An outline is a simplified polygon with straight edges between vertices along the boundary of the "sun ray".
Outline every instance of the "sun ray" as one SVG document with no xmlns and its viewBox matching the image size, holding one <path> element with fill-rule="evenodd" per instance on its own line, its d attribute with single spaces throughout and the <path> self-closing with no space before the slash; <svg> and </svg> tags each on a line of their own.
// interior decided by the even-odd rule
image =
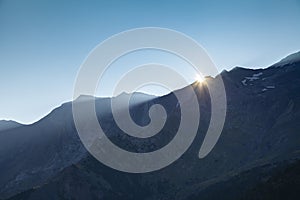
<svg viewBox="0 0 300 200">
<path fill-rule="evenodd" d="M 201 82 L 205 81 L 204 77 L 199 74 L 196 74 L 195 78 L 197 83 L 203 83 Z"/>
</svg>

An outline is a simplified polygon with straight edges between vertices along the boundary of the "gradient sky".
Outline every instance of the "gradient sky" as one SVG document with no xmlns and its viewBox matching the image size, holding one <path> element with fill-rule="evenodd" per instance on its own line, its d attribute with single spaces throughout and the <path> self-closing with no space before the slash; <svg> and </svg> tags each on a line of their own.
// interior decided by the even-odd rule
<svg viewBox="0 0 300 200">
<path fill-rule="evenodd" d="M 300 0 L 281 0 L 225 1 L 203 0 L 193 1 L 163 0 L 151 1 L 116 1 L 112 0 L 102 1 L 79 1 L 7 0 L 0 0 L 0 89 L 1 93 L 0 104 L 0 119 L 10 119 L 25 123 L 30 123 L 36 121 L 62 103 L 72 99 L 74 80 L 81 64 L 91 50 L 102 41 L 112 35 L 128 29 L 151 26 L 169 28 L 182 32 L 192 37 L 205 48 L 217 66 L 219 71 L 232 68 L 237 65 L 252 68 L 266 67 L 287 55 L 300 49 Z M 153 59 L 163 59 L 152 52 L 149 57 L 145 54 L 138 56 L 140 58 L 137 63 Z M 103 95 L 109 95 L 109 91 L 103 91 Z M 184 73 L 185 70 L 179 67 L 178 71 Z M 171 61 L 175 61 L 166 57 L 165 60 Z"/>
</svg>

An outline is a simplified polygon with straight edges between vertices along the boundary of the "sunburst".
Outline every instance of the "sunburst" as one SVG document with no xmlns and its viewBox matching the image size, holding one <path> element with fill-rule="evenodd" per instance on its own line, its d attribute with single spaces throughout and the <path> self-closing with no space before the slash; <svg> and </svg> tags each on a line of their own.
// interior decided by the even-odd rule
<svg viewBox="0 0 300 200">
<path fill-rule="evenodd" d="M 201 83 L 205 81 L 204 77 L 199 74 L 196 74 L 195 78 L 197 83 Z"/>
</svg>

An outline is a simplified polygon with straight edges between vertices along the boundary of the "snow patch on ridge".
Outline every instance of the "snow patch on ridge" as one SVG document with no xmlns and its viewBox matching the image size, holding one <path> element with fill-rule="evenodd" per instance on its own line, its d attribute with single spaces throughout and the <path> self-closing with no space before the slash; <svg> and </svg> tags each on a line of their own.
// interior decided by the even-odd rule
<svg viewBox="0 0 300 200">
<path fill-rule="evenodd" d="M 261 72 L 254 74 L 250 77 L 244 77 L 246 78 L 241 81 L 244 86 L 248 85 L 247 84 L 247 81 L 250 81 L 251 82 L 255 80 L 259 80 L 261 75 L 264 73 Z"/>
</svg>

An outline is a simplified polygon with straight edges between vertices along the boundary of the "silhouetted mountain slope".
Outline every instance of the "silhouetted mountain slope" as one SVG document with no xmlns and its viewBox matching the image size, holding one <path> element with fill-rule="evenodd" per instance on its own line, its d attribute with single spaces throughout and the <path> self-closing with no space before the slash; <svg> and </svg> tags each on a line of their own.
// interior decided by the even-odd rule
<svg viewBox="0 0 300 200">
<path fill-rule="evenodd" d="M 81 158 L 86 152 L 79 139 L 72 124 L 71 108 L 69 104 L 65 104 L 48 115 L 48 116 L 37 123 L 27 126 L 22 126 L 18 128 L 5 131 L 0 134 L 0 194 L 5 196 L 32 187 L 36 184 L 44 181 L 64 168 L 81 159 Z"/>
<path fill-rule="evenodd" d="M 226 192 L 227 187 L 232 192 L 237 185 L 245 190 L 237 190 L 258 197 L 265 187 L 271 192 L 267 182 L 255 179 L 262 171 L 265 176 L 274 177 L 274 182 L 281 169 L 288 169 L 294 160 L 300 158 L 300 63 L 293 56 L 293 60 L 281 67 L 274 66 L 264 69 L 254 70 L 250 69 L 236 68 L 229 72 L 225 71 L 219 75 L 223 78 L 227 95 L 228 110 L 224 127 L 222 134 L 217 144 L 209 155 L 202 159 L 198 158 L 199 149 L 201 145 L 209 123 L 211 109 L 209 93 L 205 84 L 201 85 L 196 84 L 192 85 L 198 97 L 201 113 L 200 125 L 197 136 L 188 151 L 179 159 L 169 166 L 161 170 L 144 174 L 132 174 L 120 172 L 107 167 L 96 160 L 86 152 L 78 138 L 72 116 L 71 103 L 67 103 L 56 109 L 46 117 L 35 124 L 4 132 L 0 136 L 0 197 L 5 198 L 20 193 L 13 199 L 196 199 L 209 198 L 216 193 Z M 110 99 L 96 99 L 97 115 L 104 130 L 109 130 L 108 137 L 122 148 L 136 152 L 143 152 L 156 150 L 168 143 L 176 133 L 180 119 L 180 110 L 175 97 L 172 93 L 165 96 L 137 103 L 131 106 L 131 114 L 135 122 L 141 125 L 149 123 L 148 111 L 152 104 L 158 103 L 164 106 L 168 115 L 166 125 L 160 133 L 148 139 L 138 139 L 125 134 L 117 127 L 110 112 Z M 207 84 L 214 84 L 214 78 L 208 78 Z M 188 97 L 189 95 L 184 88 L 180 91 Z M 228 198 L 235 197 L 228 194 Z"/>
<path fill-rule="evenodd" d="M 231 199 L 240 200 L 283 200 L 281 199 L 295 200 L 299 199 L 300 171 L 300 160 L 292 160 L 288 161 L 284 161 L 279 163 L 274 163 L 256 167 L 246 171 L 234 176 L 228 180 L 221 181 L 201 191 L 195 191 L 187 200 L 201 199 L 202 200 L 219 200 L 221 195 L 223 200 L 233 200 Z"/>
<path fill-rule="evenodd" d="M 14 128 L 16 128 L 22 125 L 23 124 L 20 124 L 14 121 L 9 120 L 9 121 L 4 120 L 0 120 L 0 132 L 6 130 Z"/>
<path fill-rule="evenodd" d="M 297 52 L 292 54 L 284 58 L 280 61 L 272 66 L 277 67 L 288 65 L 291 65 L 296 64 L 300 62 L 300 51 Z"/>
</svg>

